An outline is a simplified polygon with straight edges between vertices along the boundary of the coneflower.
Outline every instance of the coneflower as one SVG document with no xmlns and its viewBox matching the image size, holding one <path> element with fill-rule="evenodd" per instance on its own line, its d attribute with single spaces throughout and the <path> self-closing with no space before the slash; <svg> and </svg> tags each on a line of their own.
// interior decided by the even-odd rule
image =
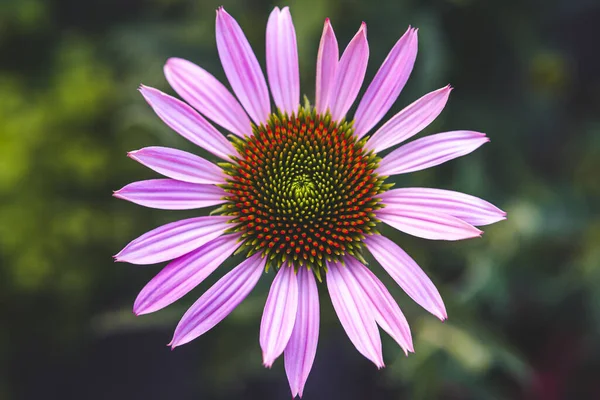
<svg viewBox="0 0 600 400">
<path fill-rule="evenodd" d="M 319 328 L 318 281 L 326 283 L 336 314 L 356 349 L 378 367 L 384 366 L 378 324 L 407 352 L 414 351 L 409 326 L 394 298 L 367 266 L 363 254 L 369 252 L 413 300 L 442 320 L 447 317 L 444 304 L 433 282 L 400 247 L 378 232 L 382 222 L 411 235 L 434 240 L 457 240 L 481 236 L 477 227 L 505 219 L 505 213 L 484 200 L 463 193 L 429 188 L 392 188 L 388 176 L 422 170 L 471 152 L 489 140 L 484 134 L 470 131 L 454 131 L 431 135 L 403 145 L 382 158 L 377 154 L 416 135 L 440 114 L 452 90 L 449 85 L 423 96 L 371 133 L 397 99 L 413 68 L 417 52 L 417 31 L 411 27 L 395 44 L 363 96 L 352 119 L 346 116 L 363 83 L 369 52 L 364 22 L 339 58 L 338 46 L 330 20 L 326 19 L 317 58 L 315 105 L 301 102 L 296 38 L 289 8 L 275 8 L 268 20 L 266 37 L 267 77 L 276 109 L 272 109 L 267 82 L 251 48 L 239 25 L 222 7 L 217 11 L 216 34 L 219 56 L 235 97 L 211 74 L 187 60 L 172 58 L 165 65 L 166 79 L 186 103 L 145 85 L 139 90 L 157 114 L 172 130 L 221 159 L 216 163 L 172 148 L 150 147 L 129 153 L 130 157 L 168 178 L 134 182 L 115 192 L 115 196 L 148 207 L 163 209 L 189 209 L 218 206 L 210 215 L 183 220 L 159 227 L 130 242 L 115 258 L 132 264 L 151 264 L 172 260 L 140 293 L 133 308 L 137 315 L 157 311 L 185 295 L 235 253 L 243 252 L 247 259 L 222 277 L 191 306 L 177 326 L 170 346 L 175 347 L 193 340 L 218 324 L 250 293 L 265 270 L 276 272 L 266 303 L 259 330 L 264 365 L 268 367 L 283 353 L 292 396 L 301 396 L 316 353 Z M 226 138 L 206 119 L 232 133 Z"/>
</svg>

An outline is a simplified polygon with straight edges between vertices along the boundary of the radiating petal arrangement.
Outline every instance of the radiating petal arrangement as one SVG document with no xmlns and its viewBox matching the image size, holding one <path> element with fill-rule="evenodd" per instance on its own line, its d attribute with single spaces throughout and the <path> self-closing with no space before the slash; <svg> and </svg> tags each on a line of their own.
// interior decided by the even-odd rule
<svg viewBox="0 0 600 400">
<path fill-rule="evenodd" d="M 449 85 L 425 95 L 381 124 L 405 85 L 416 61 L 419 32 L 410 26 L 390 51 L 364 93 L 353 116 L 347 114 L 355 102 L 365 78 L 369 55 L 366 23 L 362 24 L 341 55 L 331 21 L 326 18 L 316 59 L 315 105 L 300 105 L 299 57 L 295 30 L 289 8 L 275 8 L 268 19 L 266 29 L 266 77 L 239 23 L 221 7 L 216 12 L 216 41 L 220 60 L 232 92 L 209 72 L 182 58 L 170 58 L 163 69 L 167 80 L 183 101 L 144 85 L 139 90 L 160 119 L 172 129 L 216 158 L 209 160 L 181 150 L 149 146 L 127 155 L 166 178 L 134 182 L 114 192 L 114 196 L 147 207 L 169 210 L 217 207 L 208 215 L 165 224 L 131 241 L 114 260 L 143 265 L 170 261 L 140 292 L 133 307 L 136 315 L 159 311 L 187 294 L 237 253 L 246 258 L 222 277 L 193 304 L 178 323 L 170 346 L 182 346 L 213 328 L 247 297 L 266 270 L 275 274 L 264 308 L 259 337 L 265 367 L 270 367 L 282 353 L 292 396 L 302 396 L 317 351 L 320 317 L 318 282 L 326 284 L 333 307 L 348 337 L 359 352 L 381 369 L 384 365 L 379 327 L 389 334 L 407 354 L 414 351 L 410 327 L 397 302 L 365 261 L 367 251 L 416 303 L 443 321 L 447 318 L 446 307 L 434 283 L 406 252 L 379 231 L 383 224 L 414 236 L 432 240 L 459 240 L 482 236 L 478 227 L 504 220 L 507 214 L 489 202 L 464 193 L 432 188 L 393 188 L 387 177 L 422 170 L 467 154 L 489 141 L 485 134 L 471 131 L 452 131 L 426 136 L 390 150 L 383 158 L 377 154 L 412 138 L 434 121 L 446 105 L 452 89 Z"/>
</svg>

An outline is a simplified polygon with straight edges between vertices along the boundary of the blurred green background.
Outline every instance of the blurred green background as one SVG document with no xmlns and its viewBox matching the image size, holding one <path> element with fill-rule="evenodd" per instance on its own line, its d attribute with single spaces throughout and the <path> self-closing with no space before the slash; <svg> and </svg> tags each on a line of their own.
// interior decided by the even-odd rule
<svg viewBox="0 0 600 400">
<path fill-rule="evenodd" d="M 130 311 L 137 293 L 161 267 L 113 264 L 111 256 L 137 235 L 161 224 L 199 213 L 148 209 L 112 198 L 111 193 L 129 182 L 157 176 L 125 156 L 127 151 L 154 145 L 171 146 L 205 155 L 161 123 L 136 90 L 140 82 L 169 92 L 161 67 L 170 55 L 195 61 L 224 81 L 214 40 L 215 9 L 222 4 L 240 22 L 264 67 L 264 29 L 272 6 L 290 5 L 297 31 L 303 93 L 313 98 L 315 59 L 324 18 L 330 16 L 342 49 L 364 20 L 367 24 L 371 52 L 367 83 L 408 24 L 419 27 L 419 54 L 412 77 L 389 115 L 426 93 L 450 83 L 455 87 L 447 108 L 426 133 L 467 128 L 486 132 L 492 141 L 474 153 L 439 167 L 397 178 L 397 186 L 429 186 L 463 191 L 489 200 L 508 212 L 508 220 L 486 228 L 482 239 L 457 243 L 431 242 L 386 230 L 433 278 L 446 302 L 450 319 L 443 324 L 415 305 L 375 264 L 372 269 L 386 282 L 412 324 L 416 353 L 408 357 L 384 334 L 385 370 L 378 371 L 354 349 L 334 315 L 326 290 L 321 286 L 322 324 L 317 357 L 305 391 L 305 399 L 600 399 L 600 78 L 600 4 L 597 0 L 499 1 L 469 0 L 297 0 L 292 2 L 187 0 L 0 0 L 0 399 L 277 399 L 290 397 L 281 358 L 270 371 L 263 368 L 258 340 L 260 317 L 272 275 L 267 275 L 241 307 L 209 333 L 172 353 L 167 346 L 177 321 L 190 305 L 232 262 L 175 305 L 154 314 L 136 318 Z"/>
</svg>

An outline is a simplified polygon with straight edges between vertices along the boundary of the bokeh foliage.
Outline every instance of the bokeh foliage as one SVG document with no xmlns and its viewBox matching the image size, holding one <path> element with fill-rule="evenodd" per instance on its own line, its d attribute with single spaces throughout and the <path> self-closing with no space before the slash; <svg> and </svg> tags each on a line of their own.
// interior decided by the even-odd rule
<svg viewBox="0 0 600 400">
<path fill-rule="evenodd" d="M 371 54 L 367 82 L 408 24 L 419 27 L 419 55 L 413 75 L 392 112 L 428 92 L 450 83 L 456 88 L 444 113 L 425 133 L 457 129 L 486 131 L 492 142 L 473 154 L 436 168 L 397 178 L 397 186 L 426 186 L 459 190 L 488 199 L 507 211 L 509 220 L 487 228 L 484 238 L 460 243 L 429 242 L 386 230 L 437 282 L 448 307 L 449 321 L 441 323 L 412 303 L 374 263 L 373 269 L 389 286 L 411 322 L 417 352 L 407 358 L 388 336 L 383 339 L 387 369 L 378 372 L 352 348 L 332 311 L 326 290 L 321 290 L 323 320 L 317 359 L 304 396 L 310 399 L 404 398 L 409 399 L 600 399 L 597 371 L 600 366 L 600 81 L 600 54 L 597 50 L 599 6 L 595 1 L 386 0 L 381 2 L 350 0 L 299 0 L 274 4 L 262 0 L 223 1 L 228 11 L 238 19 L 263 63 L 265 23 L 273 5 L 290 5 L 297 31 L 303 92 L 313 98 L 315 57 L 323 19 L 330 16 L 342 48 L 363 20 L 367 22 Z M 160 268 L 113 264 L 111 256 L 132 238 L 160 224 L 199 213 L 148 210 L 111 198 L 111 192 L 129 182 L 155 176 L 124 156 L 127 151 L 151 145 L 173 146 L 207 156 L 161 124 L 135 89 L 141 82 L 171 92 L 161 72 L 166 58 L 177 55 L 198 63 L 224 81 L 214 42 L 214 13 L 220 2 L 193 0 L 76 1 L 72 0 L 3 0 L 0 4 L 0 399 L 211 398 L 275 399 L 289 396 L 281 360 L 270 371 L 262 369 L 258 339 L 259 322 L 272 272 L 233 315 L 202 338 L 171 353 L 166 347 L 174 326 L 189 304 L 220 276 L 222 270 L 174 306 L 150 316 L 134 317 L 130 310 L 137 292 Z"/>
</svg>

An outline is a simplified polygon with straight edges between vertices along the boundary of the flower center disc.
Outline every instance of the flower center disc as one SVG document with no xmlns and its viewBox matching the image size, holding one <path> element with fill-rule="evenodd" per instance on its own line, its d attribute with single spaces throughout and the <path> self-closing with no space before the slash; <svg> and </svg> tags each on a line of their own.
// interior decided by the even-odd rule
<svg viewBox="0 0 600 400">
<path fill-rule="evenodd" d="M 339 124 L 332 121 L 330 115 L 320 116 L 309 108 L 301 107 L 296 115 L 272 114 L 266 126 L 253 127 L 254 136 L 242 139 L 232 138 L 240 157 L 233 157 L 234 162 L 221 164 L 229 177 L 223 188 L 229 193 L 228 203 L 219 210 L 224 214 L 235 216 L 232 222 L 237 225 L 231 231 L 241 232 L 244 243 L 239 249 L 247 251 L 247 256 L 261 251 L 267 259 L 267 266 L 280 267 L 285 261 L 297 268 L 305 264 L 320 278 L 320 271 L 325 269 L 325 261 L 341 261 L 344 255 L 349 254 L 361 259 L 362 241 L 366 235 L 377 233 L 374 211 L 382 207 L 376 197 L 390 185 L 383 185 L 384 178 L 374 173 L 380 160 L 373 152 L 364 150 L 365 139 L 358 141 L 353 135 L 352 125 L 348 123 Z"/>
</svg>

